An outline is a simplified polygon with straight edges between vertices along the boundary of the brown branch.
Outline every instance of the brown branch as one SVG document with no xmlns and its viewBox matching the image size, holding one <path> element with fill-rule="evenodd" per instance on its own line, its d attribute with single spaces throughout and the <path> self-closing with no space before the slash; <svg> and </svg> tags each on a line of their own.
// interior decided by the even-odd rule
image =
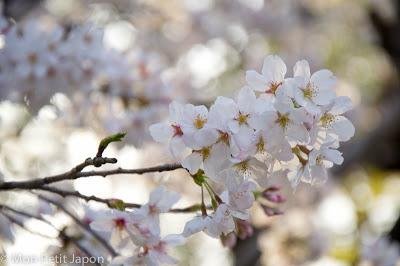
<svg viewBox="0 0 400 266">
<path fill-rule="evenodd" d="M 118 161 L 114 158 L 101 158 L 97 157 L 93 159 L 88 158 L 85 162 L 75 167 L 69 171 L 65 173 L 57 175 L 46 177 L 41 179 L 37 179 L 25 181 L 13 181 L 0 183 L 0 190 L 25 189 L 38 189 L 44 186 L 54 183 L 66 180 L 73 180 L 84 177 L 97 176 L 102 176 L 104 177 L 112 175 L 121 174 L 142 174 L 146 173 L 157 172 L 170 171 L 182 168 L 181 164 L 167 164 L 153 167 L 134 169 L 130 169 L 118 168 L 110 170 L 91 171 L 83 172 L 82 171 L 85 167 L 93 165 L 98 164 L 98 160 L 103 160 L 103 164 L 110 163 L 115 163 Z"/>
<path fill-rule="evenodd" d="M 118 255 L 114 249 L 108 244 L 106 240 L 101 237 L 97 232 L 91 229 L 89 225 L 84 223 L 77 217 L 67 209 L 60 203 L 44 196 L 43 195 L 39 195 L 34 193 L 36 195 L 42 200 L 43 200 L 54 205 L 59 209 L 69 216 L 72 220 L 84 230 L 90 234 L 114 257 Z"/>
<path fill-rule="evenodd" d="M 79 193 L 81 192 L 75 191 L 68 191 L 49 186 L 45 186 L 37 189 L 40 190 L 53 193 L 63 197 L 69 197 L 67 196 L 76 197 L 85 200 L 86 202 L 93 201 L 94 201 L 105 204 L 109 207 L 111 208 L 115 208 L 116 202 L 116 201 L 120 201 L 125 208 L 139 208 L 142 206 L 141 204 L 124 202 L 118 199 L 111 198 L 107 199 L 101 198 L 93 195 L 89 196 Z M 195 212 L 200 210 L 200 206 L 199 204 L 195 204 L 184 208 L 179 208 L 171 209 L 170 212 L 177 213 L 184 213 Z"/>
</svg>

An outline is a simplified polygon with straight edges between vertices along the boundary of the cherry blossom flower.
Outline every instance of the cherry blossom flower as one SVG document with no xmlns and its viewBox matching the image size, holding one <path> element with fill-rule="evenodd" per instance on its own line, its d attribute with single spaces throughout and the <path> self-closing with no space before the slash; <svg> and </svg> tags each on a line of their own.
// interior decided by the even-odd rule
<svg viewBox="0 0 400 266">
<path fill-rule="evenodd" d="M 104 232 L 111 233 L 110 240 L 111 244 L 116 247 L 121 247 L 125 246 L 128 242 L 131 234 L 129 226 L 139 221 L 132 213 L 130 213 L 113 209 L 106 215 L 99 217 L 95 220 L 90 223 L 90 227 L 94 230 Z"/>
<path fill-rule="evenodd" d="M 163 264 L 176 264 L 177 260 L 171 257 L 167 252 L 169 248 L 181 245 L 186 241 L 181 235 L 168 235 L 162 239 L 152 243 L 147 244 L 137 249 L 136 255 L 132 256 L 120 256 L 115 258 L 111 261 L 110 265 L 140 265 L 155 266 Z"/>
<path fill-rule="evenodd" d="M 149 129 L 151 135 L 155 141 L 164 143 L 169 141 L 170 143 L 169 147 L 171 152 L 174 157 L 179 158 L 184 151 L 186 146 L 183 141 L 183 137 L 184 133 L 182 129 L 182 125 L 180 124 L 183 119 L 184 105 L 177 102 L 173 102 L 169 105 L 170 123 L 159 123 L 151 125 Z"/>
<path fill-rule="evenodd" d="M 246 81 L 250 87 L 257 91 L 264 92 L 272 93 L 274 94 L 277 89 L 283 84 L 285 75 L 287 70 L 286 66 L 282 59 L 278 56 L 274 55 L 270 55 L 265 58 L 261 73 L 261 74 L 257 73 L 256 71 L 252 70 L 246 72 Z"/>
<path fill-rule="evenodd" d="M 311 75 L 310 74 L 310 68 L 308 62 L 304 60 L 300 60 L 294 67 L 294 77 L 290 83 L 292 87 L 293 91 L 293 95 L 295 100 L 297 104 L 304 107 L 309 112 L 317 115 L 320 111 L 319 106 L 323 106 L 328 104 L 334 99 L 336 95 L 334 89 L 336 85 L 336 79 L 331 71 L 327 70 L 320 70 Z"/>
<path fill-rule="evenodd" d="M 162 213 L 168 212 L 171 208 L 179 199 L 180 195 L 174 192 L 170 192 L 166 191 L 164 187 L 160 186 L 151 192 L 150 197 L 148 203 L 143 205 L 141 208 L 134 211 L 135 216 L 137 216 L 141 224 L 145 224 L 146 226 L 153 234 L 158 235 L 160 230 L 159 219 L 159 215 Z"/>
</svg>

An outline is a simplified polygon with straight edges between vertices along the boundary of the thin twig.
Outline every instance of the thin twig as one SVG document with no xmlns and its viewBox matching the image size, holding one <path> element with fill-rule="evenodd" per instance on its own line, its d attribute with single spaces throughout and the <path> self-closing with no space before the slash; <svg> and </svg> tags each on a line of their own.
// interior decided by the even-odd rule
<svg viewBox="0 0 400 266">
<path fill-rule="evenodd" d="M 95 257 L 94 255 L 83 246 L 80 244 L 78 240 L 74 238 L 67 235 L 64 230 L 60 230 L 55 226 L 43 217 L 32 214 L 19 210 L 13 208 L 5 205 L 0 204 L 0 210 L 2 210 L 2 214 L 13 223 L 16 224 L 25 230 L 33 234 L 34 234 L 47 238 L 54 238 L 31 230 L 25 226 L 22 222 L 16 219 L 4 212 L 5 211 L 9 211 L 22 216 L 32 219 L 32 218 L 40 221 L 48 225 L 54 229 L 58 232 L 58 237 L 61 241 L 74 244 L 77 248 L 83 252 L 85 256 L 91 257 Z M 100 263 L 96 263 L 96 265 L 101 265 Z"/>
<path fill-rule="evenodd" d="M 5 217 L 12 223 L 17 225 L 22 228 L 28 232 L 32 234 L 34 234 L 47 239 L 54 239 L 54 237 L 47 235 L 43 234 L 39 232 L 34 231 L 26 227 L 22 221 L 20 221 L 9 214 L 3 211 L 1 211 L 1 214 Z"/>
<path fill-rule="evenodd" d="M 141 204 L 124 202 L 118 199 L 109 198 L 109 199 L 100 198 L 96 196 L 93 195 L 89 196 L 79 193 L 81 192 L 75 191 L 68 191 L 53 187 L 47 186 L 42 187 L 37 189 L 40 190 L 53 193 L 59 195 L 63 197 L 69 197 L 67 196 L 76 197 L 84 200 L 87 202 L 91 201 L 95 201 L 101 203 L 106 204 L 108 207 L 113 208 L 115 207 L 115 201 L 119 201 L 124 203 L 122 205 L 126 208 L 139 208 L 142 206 Z M 179 213 L 184 213 L 195 212 L 201 209 L 199 204 L 195 204 L 184 208 L 178 208 L 172 209 L 168 212 Z"/>
<path fill-rule="evenodd" d="M 114 249 L 108 244 L 106 240 L 101 237 L 97 232 L 91 229 L 89 225 L 84 223 L 77 217 L 67 209 L 61 204 L 60 203 L 42 195 L 37 195 L 39 194 L 33 193 L 36 195 L 42 200 L 43 200 L 54 205 L 61 210 L 66 214 L 72 218 L 74 222 L 78 225 L 84 230 L 93 236 L 97 241 L 103 245 L 110 254 L 114 257 L 118 255 Z"/>
<path fill-rule="evenodd" d="M 73 180 L 84 177 L 98 176 L 102 176 L 104 177 L 112 175 L 123 174 L 140 174 L 156 172 L 172 171 L 177 169 L 184 168 L 179 164 L 168 164 L 152 167 L 145 168 L 131 169 L 118 168 L 110 170 L 106 170 L 92 171 L 82 172 L 82 169 L 90 165 L 93 165 L 93 159 L 87 159 L 88 163 L 83 163 L 75 167 L 69 171 L 65 173 L 57 175 L 46 177 L 41 179 L 37 179 L 26 181 L 16 181 L 6 182 L 0 183 L 0 190 L 25 189 L 37 189 L 50 184 L 66 180 Z M 115 163 L 117 159 L 111 158 L 97 158 L 100 159 L 104 159 L 109 160 L 105 163 Z"/>
</svg>

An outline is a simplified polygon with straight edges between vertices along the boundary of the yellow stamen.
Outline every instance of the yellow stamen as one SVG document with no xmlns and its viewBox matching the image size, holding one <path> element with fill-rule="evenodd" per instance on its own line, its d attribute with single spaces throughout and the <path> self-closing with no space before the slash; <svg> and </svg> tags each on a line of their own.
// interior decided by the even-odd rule
<svg viewBox="0 0 400 266">
<path fill-rule="evenodd" d="M 244 115 L 246 114 L 241 114 L 241 112 L 236 120 L 238 121 L 239 125 L 241 125 L 247 123 L 247 120 L 249 116 L 248 114 Z"/>
<path fill-rule="evenodd" d="M 208 120 L 203 118 L 199 115 L 197 115 L 196 119 L 194 121 L 194 125 L 196 129 L 200 129 L 203 128 L 204 125 L 207 121 Z"/>
<path fill-rule="evenodd" d="M 331 123 L 335 121 L 336 117 L 332 114 L 328 113 L 326 113 L 320 118 L 320 122 L 321 122 L 323 127 L 327 127 L 330 126 Z"/>
<path fill-rule="evenodd" d="M 275 122 L 279 124 L 282 128 L 286 128 L 286 127 L 290 121 L 289 116 L 288 114 L 282 114 L 278 113 L 278 117 L 276 121 Z"/>
<path fill-rule="evenodd" d="M 203 161 L 207 159 L 210 155 L 210 147 L 205 147 L 201 149 L 200 152 L 203 158 Z"/>
</svg>

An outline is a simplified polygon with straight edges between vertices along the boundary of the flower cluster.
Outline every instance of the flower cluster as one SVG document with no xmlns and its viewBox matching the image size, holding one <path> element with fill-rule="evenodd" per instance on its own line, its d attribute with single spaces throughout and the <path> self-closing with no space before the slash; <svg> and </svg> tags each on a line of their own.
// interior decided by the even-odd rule
<svg viewBox="0 0 400 266">
<path fill-rule="evenodd" d="M 39 112 L 40 108 L 51 103 L 51 98 L 58 93 L 64 94 L 71 100 L 67 106 L 63 104 L 59 111 L 62 116 L 76 124 L 87 118 L 82 116 L 82 110 L 96 115 L 95 120 L 103 124 L 110 132 L 121 131 L 127 131 L 132 128 L 129 138 L 137 147 L 148 134 L 148 126 L 159 120 L 169 100 L 170 90 L 161 77 L 163 65 L 160 55 L 149 52 L 145 52 L 137 46 L 124 53 L 113 49 L 104 41 L 104 30 L 89 24 L 78 26 L 62 26 L 51 21 L 37 20 L 30 20 L 16 24 L 9 23 L 4 18 L 0 18 L 0 37 L 4 37 L 4 42 L 0 47 L 0 100 L 10 99 L 15 101 L 26 102 L 33 113 Z"/>
<path fill-rule="evenodd" d="M 149 202 L 138 209 L 131 211 L 122 211 L 115 209 L 111 210 L 107 213 L 104 213 L 89 223 L 92 229 L 106 233 L 112 246 L 122 251 L 125 248 L 129 248 L 129 253 L 127 256 L 121 255 L 115 258 L 111 261 L 110 265 L 132 265 L 143 264 L 147 265 L 172 264 L 177 262 L 167 254 L 168 247 L 172 247 L 183 244 L 185 238 L 180 235 L 168 235 L 163 238 L 160 235 L 160 214 L 168 212 L 173 205 L 178 201 L 179 195 L 172 192 L 167 192 L 163 187 L 159 187 L 150 194 Z M 132 255 L 132 249 L 136 251 Z"/>
<path fill-rule="evenodd" d="M 155 124 L 150 127 L 151 136 L 158 142 L 168 142 L 171 153 L 190 172 L 197 184 L 209 192 L 214 210 L 213 214 L 208 214 L 204 209 L 202 215 L 187 223 L 183 233 L 186 237 L 201 230 L 214 237 L 228 234 L 238 229 L 238 224 L 249 219 L 249 210 L 253 205 L 258 187 L 264 190 L 264 197 L 277 203 L 283 199 L 270 194 L 269 177 L 288 177 L 294 187 L 301 182 L 313 184 L 323 182 L 327 179 L 327 169 L 336 164 L 341 164 L 343 160 L 342 154 L 337 149 L 340 143 L 349 140 L 354 134 L 353 124 L 342 115 L 351 108 L 351 101 L 348 97 L 336 96 L 335 89 L 337 79 L 329 70 L 319 70 L 311 75 L 308 62 L 304 60 L 295 63 L 293 77 L 286 78 L 287 67 L 279 56 L 271 55 L 265 58 L 261 73 L 251 70 L 246 72 L 247 85 L 240 90 L 235 100 L 219 96 L 209 109 L 205 105 L 197 106 L 175 102 L 170 104 L 170 115 L 169 122 Z M 221 188 L 221 193 L 216 193 L 211 184 Z M 267 214 L 275 214 L 270 208 L 265 208 Z"/>
</svg>

